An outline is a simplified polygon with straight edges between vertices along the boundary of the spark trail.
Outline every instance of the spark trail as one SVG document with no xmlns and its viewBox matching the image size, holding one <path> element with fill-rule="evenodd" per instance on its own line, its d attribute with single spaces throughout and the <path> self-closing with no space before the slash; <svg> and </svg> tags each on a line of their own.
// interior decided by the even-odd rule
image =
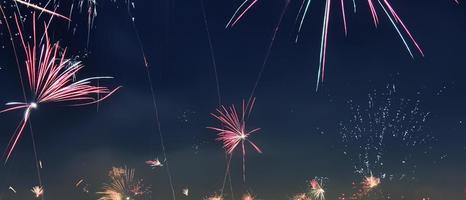
<svg viewBox="0 0 466 200">
<path fill-rule="evenodd" d="M 216 89 L 218 101 L 218 106 L 222 106 L 222 99 L 221 90 L 218 71 L 217 67 L 217 63 L 215 57 L 215 53 L 214 49 L 211 35 L 208 22 L 207 17 L 204 1 L 205 0 L 200 0 L 201 8 L 203 19 L 208 41 L 212 66 L 214 74 L 215 79 Z M 234 200 L 234 195 L 233 188 L 230 171 L 229 172 L 230 164 L 230 158 L 229 160 L 228 155 L 227 153 L 225 157 L 226 165 L 225 174 L 220 196 L 223 196 L 224 191 L 227 179 L 228 177 L 229 182 L 231 195 Z"/>
<path fill-rule="evenodd" d="M 176 200 L 175 190 L 171 171 L 169 165 L 168 157 L 166 152 L 166 148 L 165 144 L 162 130 L 159 116 L 159 112 L 156 93 L 153 85 L 152 76 L 151 76 L 149 63 L 144 49 L 140 35 L 135 22 L 135 19 L 131 11 L 131 7 L 135 8 L 134 7 L 134 2 L 130 2 L 129 0 L 127 2 L 128 15 L 132 23 L 132 26 L 137 38 L 138 43 L 140 48 L 144 63 L 146 74 L 146 76 L 151 94 L 152 101 L 153 107 L 153 115 L 155 122 L 155 130 L 158 134 L 164 159 L 163 158 L 165 167 L 168 177 L 171 191 L 172 199 Z"/>
<path fill-rule="evenodd" d="M 411 49 L 414 48 L 424 57 L 424 52 L 405 23 L 393 7 L 389 0 L 367 0 L 368 8 L 371 14 L 371 17 L 375 27 L 378 27 L 380 23 L 380 16 L 379 12 L 382 12 L 387 18 L 399 36 L 403 44 L 411 57 L 415 58 Z M 319 59 L 317 74 L 316 90 L 319 88 L 320 84 L 324 82 L 325 78 L 327 55 L 329 40 L 329 26 L 333 11 L 333 0 L 322 0 L 324 4 L 324 14 L 322 20 L 323 23 L 321 33 L 321 37 Z M 244 0 L 240 6 L 236 10 L 227 24 L 226 27 L 233 27 L 240 21 L 243 19 L 246 13 L 250 12 L 253 7 L 258 4 L 259 0 Z M 309 14 L 312 0 L 303 0 L 297 15 L 296 21 L 299 22 L 296 39 L 294 40 L 297 42 L 305 20 Z M 347 14 L 344 0 L 340 0 L 339 4 L 341 8 L 341 12 L 345 36 L 348 34 L 348 29 Z M 353 0 L 353 10 L 356 14 L 356 1 Z M 288 6 L 288 3 L 285 8 Z"/>
<path fill-rule="evenodd" d="M 53 11 L 47 9 L 36 5 L 26 1 L 20 0 L 14 0 L 14 1 L 27 6 L 40 11 L 43 12 L 47 13 L 51 15 L 56 16 L 60 18 L 64 19 L 68 21 L 71 21 L 71 19 L 65 16 Z"/>
</svg>

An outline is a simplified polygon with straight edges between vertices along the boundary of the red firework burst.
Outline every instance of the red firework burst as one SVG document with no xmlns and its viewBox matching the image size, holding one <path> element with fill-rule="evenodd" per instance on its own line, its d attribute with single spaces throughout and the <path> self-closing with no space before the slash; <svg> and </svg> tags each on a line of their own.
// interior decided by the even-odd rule
<svg viewBox="0 0 466 200">
<path fill-rule="evenodd" d="M 245 167 L 245 159 L 246 153 L 245 146 L 245 142 L 249 143 L 258 153 L 262 153 L 261 149 L 254 143 L 249 139 L 250 135 L 258 132 L 260 128 L 249 130 L 246 129 L 246 120 L 251 113 L 255 102 L 255 98 L 251 99 L 253 100 L 247 103 L 243 100 L 241 113 L 239 113 L 233 104 L 227 108 L 223 106 L 216 110 L 218 114 L 210 113 L 213 117 L 220 121 L 221 125 L 221 128 L 215 127 L 206 127 L 217 132 L 218 137 L 216 140 L 222 142 L 227 154 L 231 156 L 237 147 L 241 144 L 243 163 L 243 179 L 245 179 L 244 173 Z"/>
<path fill-rule="evenodd" d="M 12 106 L 0 112 L 1 113 L 19 109 L 25 109 L 24 117 L 18 126 L 10 141 L 6 154 L 5 163 L 9 159 L 17 143 L 20 138 L 27 123 L 32 110 L 37 108 L 41 104 L 47 103 L 68 102 L 74 102 L 69 106 L 79 106 L 92 104 L 104 100 L 121 87 L 110 90 L 106 87 L 92 86 L 91 81 L 101 79 L 108 79 L 113 77 L 92 77 L 79 80 L 75 80 L 77 74 L 84 66 L 81 62 L 72 59 L 66 58 L 66 48 L 62 48 L 58 42 L 52 43 L 47 32 L 47 25 L 44 25 L 44 33 L 45 43 L 41 42 L 37 45 L 36 28 L 35 21 L 37 20 L 33 14 L 33 29 L 32 44 L 25 40 L 17 16 L 15 16 L 16 24 L 18 28 L 18 34 L 21 40 L 22 46 L 25 53 L 25 60 L 28 84 L 32 95 L 30 102 L 10 102 L 5 105 Z M 92 96 L 100 94 L 106 94 L 101 99 L 97 99 Z"/>
</svg>

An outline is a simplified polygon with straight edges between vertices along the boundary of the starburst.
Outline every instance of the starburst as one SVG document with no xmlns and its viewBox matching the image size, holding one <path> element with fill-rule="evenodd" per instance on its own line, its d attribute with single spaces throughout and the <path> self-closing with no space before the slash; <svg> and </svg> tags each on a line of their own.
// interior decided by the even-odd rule
<svg viewBox="0 0 466 200">
<path fill-rule="evenodd" d="M 96 193 L 102 196 L 97 200 L 129 200 L 136 199 L 140 197 L 144 197 L 145 195 L 149 193 L 149 188 L 144 186 L 141 179 L 135 179 L 134 173 L 135 171 L 134 169 L 122 168 L 113 167 L 109 174 L 110 182 L 105 184 L 104 185 L 101 192 Z"/>
<path fill-rule="evenodd" d="M 365 177 L 363 183 L 364 187 L 370 190 L 371 189 L 376 187 L 381 183 L 380 178 L 375 177 L 371 175 L 372 176 Z"/>
<path fill-rule="evenodd" d="M 43 37 L 46 42 L 37 44 L 36 29 L 36 18 L 34 13 L 33 18 L 33 27 L 32 44 L 25 39 L 17 16 L 15 16 L 16 24 L 23 49 L 25 53 L 25 60 L 28 84 L 32 94 L 31 102 L 10 102 L 6 104 L 9 108 L 0 111 L 0 113 L 21 109 L 25 109 L 23 118 L 12 138 L 7 149 L 5 163 L 9 159 L 17 143 L 21 137 L 25 127 L 29 120 L 31 111 L 37 109 L 40 104 L 51 103 L 72 102 L 71 106 L 79 106 L 93 104 L 101 101 L 105 99 L 121 87 L 118 87 L 111 91 L 106 87 L 94 86 L 90 82 L 101 79 L 108 79 L 113 77 L 92 77 L 79 80 L 75 80 L 77 74 L 84 66 L 81 62 L 70 59 L 66 57 L 67 48 L 62 48 L 58 42 L 52 43 L 47 31 L 47 25 L 44 25 L 44 32 Z M 97 99 L 92 96 L 100 94 L 106 94 L 101 99 Z"/>
<path fill-rule="evenodd" d="M 238 112 L 234 105 L 227 108 L 225 106 L 221 106 L 221 108 L 217 109 L 217 114 L 212 113 L 211 115 L 215 118 L 220 121 L 222 127 L 207 127 L 207 128 L 218 132 L 218 136 L 217 140 L 222 142 L 225 149 L 227 153 L 231 156 L 236 149 L 241 144 L 243 163 L 243 179 L 245 179 L 245 173 L 244 175 L 245 167 L 245 159 L 246 153 L 245 146 L 245 142 L 249 143 L 258 153 L 262 153 L 261 149 L 255 144 L 249 138 L 252 134 L 258 132 L 260 128 L 253 129 L 251 130 L 247 130 L 246 125 L 246 121 L 252 110 L 254 105 L 255 100 L 253 97 L 252 101 L 247 103 L 243 100 L 241 113 L 240 111 L 239 115 Z"/>
</svg>

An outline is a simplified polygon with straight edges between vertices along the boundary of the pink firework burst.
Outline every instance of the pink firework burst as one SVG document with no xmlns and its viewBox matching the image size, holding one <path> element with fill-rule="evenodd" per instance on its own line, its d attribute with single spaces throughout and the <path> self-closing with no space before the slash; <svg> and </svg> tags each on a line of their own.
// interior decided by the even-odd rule
<svg viewBox="0 0 466 200">
<path fill-rule="evenodd" d="M 90 82 L 100 79 L 108 79 L 113 77 L 92 77 L 75 81 L 77 74 L 84 66 L 81 62 L 66 57 L 66 48 L 62 48 L 58 42 L 52 43 L 47 32 L 47 25 L 44 25 L 44 43 L 37 44 L 36 29 L 35 21 L 37 20 L 33 14 L 33 29 L 32 44 L 24 38 L 17 16 L 15 16 L 16 24 L 18 28 L 18 34 L 21 40 L 22 46 L 25 53 L 25 63 L 26 67 L 28 83 L 31 94 L 31 102 L 10 102 L 5 105 L 12 107 L 0 111 L 0 113 L 21 109 L 25 109 L 24 116 L 17 128 L 10 141 L 6 154 L 5 162 L 7 162 L 16 146 L 20 138 L 29 119 L 32 110 L 36 109 L 41 104 L 63 102 L 72 102 L 71 106 L 79 106 L 92 104 L 104 100 L 121 87 L 110 90 L 106 87 L 93 86 Z M 105 94 L 102 98 L 98 99 L 92 96 L 101 94 Z"/>
<path fill-rule="evenodd" d="M 246 128 L 246 120 L 251 113 L 255 102 L 255 98 L 251 98 L 253 99 L 247 103 L 243 100 L 241 113 L 239 113 L 233 104 L 227 108 L 223 106 L 216 110 L 218 114 L 212 113 L 211 115 L 215 118 L 221 122 L 221 128 L 217 127 L 206 127 L 217 132 L 218 138 L 215 140 L 221 141 L 228 155 L 230 155 L 230 160 L 233 153 L 237 147 L 241 145 L 242 152 L 243 168 L 243 180 L 245 180 L 245 159 L 246 153 L 245 146 L 245 142 L 249 143 L 258 153 L 262 153 L 261 149 L 248 138 L 254 133 L 256 133 L 261 129 L 259 128 L 248 130 Z"/>
<path fill-rule="evenodd" d="M 320 188 L 320 186 L 317 180 L 316 179 L 312 179 L 310 182 L 311 189 L 315 190 Z"/>
</svg>

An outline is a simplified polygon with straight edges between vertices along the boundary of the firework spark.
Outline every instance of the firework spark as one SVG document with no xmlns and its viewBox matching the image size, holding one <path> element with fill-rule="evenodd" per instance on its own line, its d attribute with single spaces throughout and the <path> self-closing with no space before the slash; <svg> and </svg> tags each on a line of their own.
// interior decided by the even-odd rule
<svg viewBox="0 0 466 200">
<path fill-rule="evenodd" d="M 238 112 L 233 104 L 228 108 L 221 106 L 221 108 L 217 109 L 217 114 L 212 113 L 211 115 L 218 120 L 219 120 L 222 126 L 221 128 L 213 127 L 207 127 L 207 128 L 218 132 L 218 136 L 217 140 L 222 142 L 227 154 L 231 156 L 237 147 L 241 144 L 243 165 L 243 180 L 245 180 L 245 160 L 246 152 L 244 143 L 247 142 L 259 153 L 262 153 L 261 149 L 249 139 L 250 135 L 259 131 L 260 128 L 253 129 L 249 131 L 246 128 L 246 120 L 249 116 L 252 111 L 254 105 L 255 99 L 253 98 L 251 102 L 246 104 L 243 99 L 241 114 L 240 112 L 238 116 Z"/>
<path fill-rule="evenodd" d="M 135 176 L 135 169 L 121 168 L 113 167 L 111 171 L 110 171 L 108 175 L 110 179 L 110 183 L 104 184 L 103 191 L 96 193 L 102 196 L 97 200 L 121 200 L 142 198 L 149 193 L 149 188 L 144 186 L 142 179 L 136 180 L 134 174 Z"/>
<path fill-rule="evenodd" d="M 211 196 L 204 199 L 205 200 L 224 200 L 223 196 L 219 195 L 213 195 Z"/>
<path fill-rule="evenodd" d="M 407 26 L 392 5 L 389 0 L 367 0 L 368 6 L 373 22 L 377 28 L 380 23 L 380 12 L 384 13 L 399 36 L 403 44 L 411 57 L 414 57 L 412 50 L 412 46 L 417 49 L 422 56 L 424 56 L 423 51 Z M 321 35 L 320 49 L 319 64 L 317 76 L 317 89 L 319 84 L 323 82 L 325 78 L 325 73 L 326 67 L 329 27 L 332 10 L 332 0 L 324 0 L 324 11 Z M 257 4 L 258 0 L 244 0 L 242 4 L 238 7 L 226 25 L 227 28 L 235 26 L 253 6 Z M 303 0 L 296 19 L 297 23 L 299 19 L 298 31 L 296 41 L 297 41 L 302 29 L 303 24 L 309 12 L 310 5 L 312 0 Z M 341 12 L 343 17 L 343 24 L 345 35 L 348 33 L 347 18 L 346 10 L 344 0 L 340 0 L 339 4 L 341 8 Z M 353 1 L 354 12 L 356 12 L 356 1 Z M 407 38 L 412 44 L 410 45 Z M 456 1 L 458 4 L 458 0 L 454 0 Z"/>
<path fill-rule="evenodd" d="M 80 184 L 84 182 L 83 181 L 85 180 L 81 179 L 75 184 L 75 187 L 79 187 Z"/>
<path fill-rule="evenodd" d="M 144 162 L 149 166 L 153 168 L 159 167 L 163 167 L 163 164 L 158 160 L 160 159 L 157 159 L 153 160 L 148 160 Z"/>
<path fill-rule="evenodd" d="M 80 180 L 76 182 L 75 187 L 82 190 L 83 192 L 88 193 L 89 193 L 89 188 L 88 190 L 89 185 L 86 183 L 85 183 L 84 179 L 80 179 Z"/>
<path fill-rule="evenodd" d="M 36 196 L 34 197 L 38 198 L 44 194 L 44 188 L 41 186 L 34 186 L 31 190 L 31 192 Z"/>
<path fill-rule="evenodd" d="M 119 87 L 111 91 L 106 87 L 98 87 L 90 85 L 93 80 L 108 79 L 113 77 L 93 77 L 75 81 L 73 80 L 77 74 L 84 66 L 78 61 L 73 61 L 70 59 L 66 58 L 66 48 L 63 49 L 58 42 L 52 43 L 47 32 L 47 25 L 44 25 L 44 33 L 45 43 L 41 44 L 37 44 L 36 35 L 35 15 L 33 15 L 33 43 L 31 44 L 24 38 L 17 15 L 15 16 L 16 24 L 19 31 L 19 36 L 25 53 L 26 63 L 27 78 L 32 95 L 32 101 L 28 102 L 10 102 L 6 104 L 9 108 L 0 111 L 0 113 L 21 109 L 25 109 L 24 115 L 11 141 L 7 150 L 5 162 L 7 162 L 21 137 L 25 127 L 29 120 L 31 111 L 38 108 L 38 105 L 47 103 L 72 102 L 71 106 L 79 106 L 93 104 L 102 101 L 114 93 Z M 91 96 L 99 94 L 107 94 L 102 98 L 97 100 Z"/>
<path fill-rule="evenodd" d="M 256 198 L 254 196 L 249 193 L 245 194 L 244 194 L 242 198 L 242 200 L 253 200 Z"/>
<path fill-rule="evenodd" d="M 189 196 L 189 189 L 188 188 L 184 188 L 183 190 L 182 188 L 182 194 L 185 196 Z"/>
<path fill-rule="evenodd" d="M 257 0 L 245 0 L 237 9 L 233 15 L 230 19 L 226 26 L 226 28 L 234 26 L 238 21 L 242 19 L 245 14 L 259 1 Z M 249 5 L 248 3 L 249 1 Z M 241 11 L 242 10 L 244 11 Z"/>
<path fill-rule="evenodd" d="M 83 8 L 83 6 L 86 2 L 87 6 L 87 23 L 88 21 L 87 28 L 87 44 L 89 44 L 90 38 L 90 32 L 93 26 L 95 19 L 97 16 L 97 5 L 96 0 L 80 0 L 78 3 L 78 7 L 80 12 L 82 12 Z M 73 7 L 73 4 L 70 11 L 70 15 L 71 15 Z"/>
<path fill-rule="evenodd" d="M 14 1 L 32 8 L 40 11 L 43 12 L 50 14 L 50 15 L 59 17 L 69 21 L 71 21 L 70 18 L 69 18 L 58 13 L 47 9 L 31 3 L 26 1 L 20 0 L 14 0 Z"/>
<path fill-rule="evenodd" d="M 318 188 L 320 189 L 311 190 L 312 197 L 313 195 L 315 199 L 318 200 L 325 200 L 325 190 L 322 188 Z"/>
<path fill-rule="evenodd" d="M 15 193 L 17 193 L 15 189 L 11 186 L 10 185 L 8 189 Z"/>
<path fill-rule="evenodd" d="M 304 193 L 300 194 L 298 194 L 292 197 L 291 200 L 312 200 Z"/>
<path fill-rule="evenodd" d="M 345 149 L 344 153 L 353 162 L 355 172 L 364 177 L 373 177 L 372 175 L 379 177 L 383 180 L 387 175 L 391 179 L 396 176 L 404 177 L 410 175 L 407 173 L 415 173 L 416 166 L 410 162 L 414 154 L 414 152 L 421 148 L 425 148 L 425 154 L 430 153 L 430 143 L 436 140 L 424 130 L 426 120 L 428 119 L 429 113 L 421 110 L 420 101 L 399 97 L 395 89 L 395 85 L 386 85 L 386 91 L 374 91 L 368 95 L 368 99 L 367 106 L 354 104 L 351 100 L 349 103 L 353 115 L 348 121 L 340 123 L 340 131 Z M 404 153 L 398 154 L 389 151 L 392 145 L 388 145 L 386 141 L 396 142 L 397 150 Z M 391 154 L 386 156 L 395 156 L 390 159 L 385 159 L 387 152 Z"/>
</svg>

